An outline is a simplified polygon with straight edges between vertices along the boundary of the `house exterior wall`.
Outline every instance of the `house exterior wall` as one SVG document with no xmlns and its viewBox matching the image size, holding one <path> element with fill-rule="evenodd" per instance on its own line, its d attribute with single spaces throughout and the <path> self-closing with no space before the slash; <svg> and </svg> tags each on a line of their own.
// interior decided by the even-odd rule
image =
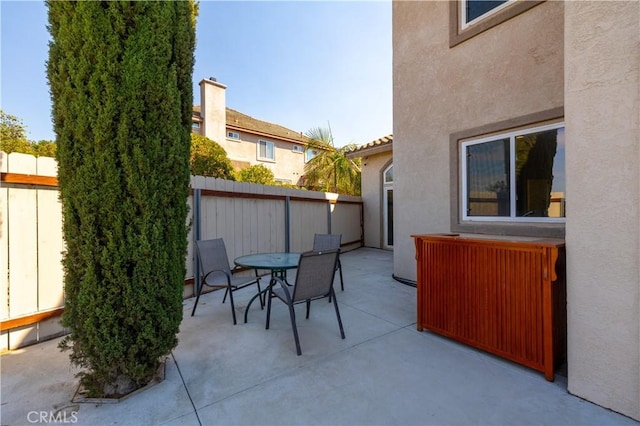
<svg viewBox="0 0 640 426">
<path fill-rule="evenodd" d="M 253 165 L 261 164 L 271 170 L 274 174 L 275 179 L 296 185 L 304 174 L 305 156 L 304 152 L 293 152 L 293 146 L 297 145 L 304 149 L 302 145 L 265 136 L 261 136 L 249 133 L 233 130 L 239 133 L 240 140 L 225 138 L 225 143 L 222 145 L 231 160 L 247 162 Z M 275 161 L 261 160 L 258 159 L 258 145 L 260 140 L 262 140 L 274 143 L 274 151 Z"/>
<path fill-rule="evenodd" d="M 639 102 L 640 70 L 640 7 L 638 2 L 616 2 L 565 2 L 565 103 L 567 151 L 567 192 L 570 196 L 566 227 L 568 294 L 568 388 L 571 393 L 640 420 L 640 248 L 639 210 L 640 202 L 640 106 Z"/>
<path fill-rule="evenodd" d="M 218 143 L 225 149 L 230 160 L 254 163 L 256 158 L 256 150 L 255 141 L 249 142 L 247 135 L 241 132 L 237 132 L 241 138 L 235 139 L 225 137 L 223 141 Z"/>
<path fill-rule="evenodd" d="M 219 144 L 227 153 L 230 160 L 255 165 L 261 164 L 270 169 L 274 174 L 274 178 L 278 181 L 298 185 L 300 180 L 304 173 L 305 159 L 304 153 L 292 151 L 294 146 L 298 146 L 304 149 L 303 144 L 293 142 L 277 136 L 260 135 L 239 127 L 233 123 L 227 123 L 226 92 L 226 86 L 210 79 L 200 80 L 201 120 L 200 128 L 192 128 L 193 132 L 203 135 Z M 273 142 L 275 149 L 275 161 L 258 160 L 258 144 L 260 140 Z M 231 131 L 239 134 L 239 139 L 228 138 L 226 133 Z"/>
<path fill-rule="evenodd" d="M 383 178 L 382 174 L 389 165 L 392 158 L 392 151 L 382 153 L 368 156 L 362 158 L 362 164 L 361 185 L 362 191 L 361 196 L 364 203 L 364 245 L 368 247 L 380 248 L 384 248 L 383 239 L 383 230 L 384 222 L 382 201 L 383 203 Z"/>
<path fill-rule="evenodd" d="M 458 201 L 457 188 L 451 185 L 458 173 L 456 161 L 452 161 L 451 136 L 473 129 L 491 129 L 496 123 L 517 125 L 522 117 L 551 117 L 549 110 L 565 120 L 567 200 L 566 226 L 568 313 L 568 390 L 576 395 L 640 420 L 640 213 L 639 61 L 640 7 L 637 2 L 543 2 L 520 14 L 450 48 L 450 2 L 393 2 L 394 98 L 394 195 L 397 208 L 395 214 L 394 274 L 399 277 L 416 280 L 415 251 L 411 234 L 447 232 L 452 228 L 451 212 Z"/>
<path fill-rule="evenodd" d="M 457 133 L 563 107 L 563 3 L 548 1 L 537 6 L 453 47 L 449 45 L 450 15 L 450 2 L 402 2 L 393 2 L 394 166 L 394 194 L 396 205 L 403 206 L 395 211 L 394 272 L 397 277 L 416 280 L 416 270 L 412 234 L 450 232 L 451 201 L 457 202 L 457 188 L 450 188 L 450 173 L 458 173 L 457 166 L 450 154 L 450 136 Z"/>
</svg>

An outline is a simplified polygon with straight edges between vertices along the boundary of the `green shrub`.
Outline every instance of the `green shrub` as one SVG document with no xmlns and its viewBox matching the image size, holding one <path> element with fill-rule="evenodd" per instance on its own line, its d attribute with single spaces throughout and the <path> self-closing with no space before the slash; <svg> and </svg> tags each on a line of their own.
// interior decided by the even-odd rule
<svg viewBox="0 0 640 426">
<path fill-rule="evenodd" d="M 31 144 L 33 150 L 36 157 L 50 157 L 55 158 L 56 156 L 57 146 L 55 142 L 46 140 L 42 140 Z"/>
<path fill-rule="evenodd" d="M 273 172 L 264 165 L 258 164 L 243 169 L 237 172 L 237 180 L 243 182 L 247 182 L 268 185 L 274 185 L 275 183 L 274 176 Z"/>
<path fill-rule="evenodd" d="M 191 174 L 195 176 L 203 176 L 212 177 L 230 180 L 235 180 L 233 168 L 225 150 L 216 142 L 204 136 L 192 133 L 191 138 L 191 152 L 190 160 L 191 168 Z"/>
<path fill-rule="evenodd" d="M 148 383 L 153 377 L 162 360 L 177 344 L 177 334 L 182 317 L 182 297 L 187 241 L 186 228 L 192 96 L 193 55 L 195 42 L 195 9 L 192 1 L 134 2 L 71 2 L 47 1 L 51 40 L 47 70 L 53 104 L 54 129 L 57 136 L 58 177 L 64 218 L 63 230 L 66 246 L 64 257 L 65 309 L 61 322 L 72 332 L 61 346 L 71 350 L 71 362 L 84 368 L 80 379 L 92 396 L 121 394 Z"/>
</svg>

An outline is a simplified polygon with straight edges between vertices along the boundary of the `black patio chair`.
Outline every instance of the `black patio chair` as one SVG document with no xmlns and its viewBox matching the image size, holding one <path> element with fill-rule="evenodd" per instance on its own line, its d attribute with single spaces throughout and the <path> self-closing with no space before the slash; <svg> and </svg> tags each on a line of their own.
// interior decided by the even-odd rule
<svg viewBox="0 0 640 426">
<path fill-rule="evenodd" d="M 260 277 L 256 272 L 256 276 L 234 276 L 233 271 L 230 266 L 225 245 L 222 238 L 217 239 L 203 240 L 196 241 L 196 250 L 200 266 L 200 272 L 201 278 L 196 293 L 196 299 L 191 316 L 194 316 L 202 290 L 205 285 L 212 288 L 220 289 L 225 288 L 225 295 L 223 299 L 223 303 L 225 302 L 227 295 L 229 296 L 234 325 L 237 323 L 233 298 L 233 292 L 253 284 L 257 284 L 258 292 L 261 292 L 260 283 Z M 264 308 L 264 304 L 262 298 L 260 298 L 261 307 Z"/>
<path fill-rule="evenodd" d="M 294 286 L 290 286 L 280 277 L 272 277 L 269 287 L 269 292 L 267 303 L 266 329 L 269 329 L 271 308 L 271 302 L 273 298 L 278 298 L 288 306 L 296 347 L 297 355 L 302 355 L 296 323 L 294 305 L 301 303 L 306 303 L 306 318 L 309 319 L 310 301 L 328 297 L 333 301 L 342 339 L 346 339 L 333 286 L 336 267 L 338 260 L 339 250 L 307 252 L 300 255 Z"/>
<path fill-rule="evenodd" d="M 341 234 L 315 234 L 314 237 L 313 247 L 312 251 L 321 251 L 326 250 L 341 249 Z M 339 255 L 336 268 L 339 272 L 341 288 L 342 291 L 344 291 L 343 277 L 342 273 L 341 264 Z"/>
</svg>

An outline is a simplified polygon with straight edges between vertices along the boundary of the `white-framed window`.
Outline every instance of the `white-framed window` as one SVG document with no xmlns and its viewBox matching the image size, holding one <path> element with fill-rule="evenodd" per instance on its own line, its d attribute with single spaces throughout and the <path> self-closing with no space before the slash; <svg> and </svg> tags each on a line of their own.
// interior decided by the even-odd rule
<svg viewBox="0 0 640 426">
<path fill-rule="evenodd" d="M 461 11 L 460 15 L 461 19 L 460 28 L 464 29 L 465 28 L 492 15 L 500 10 L 504 9 L 509 4 L 517 0 L 461 0 Z"/>
<path fill-rule="evenodd" d="M 310 149 L 306 149 L 305 152 L 305 163 L 310 161 L 315 157 L 316 157 L 318 153 L 316 150 Z"/>
<path fill-rule="evenodd" d="M 393 165 L 391 165 L 385 170 L 383 176 L 384 184 L 392 184 L 393 182 Z"/>
<path fill-rule="evenodd" d="M 257 146 L 258 150 L 257 155 L 258 160 L 267 161 L 275 161 L 275 146 L 273 142 L 263 140 L 259 140 L 259 142 Z"/>
<path fill-rule="evenodd" d="M 200 122 L 196 121 L 192 121 L 192 128 L 199 129 L 201 126 Z"/>
<path fill-rule="evenodd" d="M 239 140 L 240 138 L 239 133 L 231 131 L 228 131 L 227 134 L 227 138 L 230 139 Z"/>
<path fill-rule="evenodd" d="M 294 152 L 299 153 L 303 153 L 304 149 L 301 145 L 293 145 L 292 150 Z"/>
<path fill-rule="evenodd" d="M 383 246 L 386 248 L 392 248 L 394 244 L 393 219 L 393 164 L 390 164 L 383 172 Z"/>
<path fill-rule="evenodd" d="M 551 124 L 465 141 L 460 144 L 461 190 L 462 198 L 461 203 L 462 221 L 556 222 L 565 222 L 565 150 L 564 123 Z"/>
</svg>

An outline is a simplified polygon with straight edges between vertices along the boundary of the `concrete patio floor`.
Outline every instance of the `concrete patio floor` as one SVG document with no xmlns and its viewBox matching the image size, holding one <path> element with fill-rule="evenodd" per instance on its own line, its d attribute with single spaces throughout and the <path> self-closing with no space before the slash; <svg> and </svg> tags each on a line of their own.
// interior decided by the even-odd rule
<svg viewBox="0 0 640 426">
<path fill-rule="evenodd" d="M 185 300 L 179 344 L 167 361 L 165 381 L 115 404 L 71 403 L 78 384 L 67 356 L 57 349 L 58 339 L 10 352 L 1 357 L 1 425 L 24 425 L 36 423 L 70 423 L 80 425 L 430 425 L 606 425 L 639 424 L 633 420 L 568 394 L 565 377 L 557 375 L 554 383 L 546 381 L 542 374 L 427 332 L 417 332 L 415 325 L 415 289 L 392 279 L 392 252 L 363 248 L 341 255 L 346 290 L 336 292 L 347 338 L 341 341 L 332 304 L 322 301 L 313 302 L 309 321 L 304 319 L 304 306 L 299 306 L 298 325 L 303 355 L 297 357 L 286 305 L 274 301 L 270 331 L 264 328 L 265 313 L 256 303 L 251 307 L 248 324 L 233 325 L 228 305 L 221 305 L 222 291 L 202 295 L 195 317 L 189 316 L 194 299 Z M 256 290 L 251 287 L 234 293 L 240 321 L 246 304 Z"/>
</svg>

